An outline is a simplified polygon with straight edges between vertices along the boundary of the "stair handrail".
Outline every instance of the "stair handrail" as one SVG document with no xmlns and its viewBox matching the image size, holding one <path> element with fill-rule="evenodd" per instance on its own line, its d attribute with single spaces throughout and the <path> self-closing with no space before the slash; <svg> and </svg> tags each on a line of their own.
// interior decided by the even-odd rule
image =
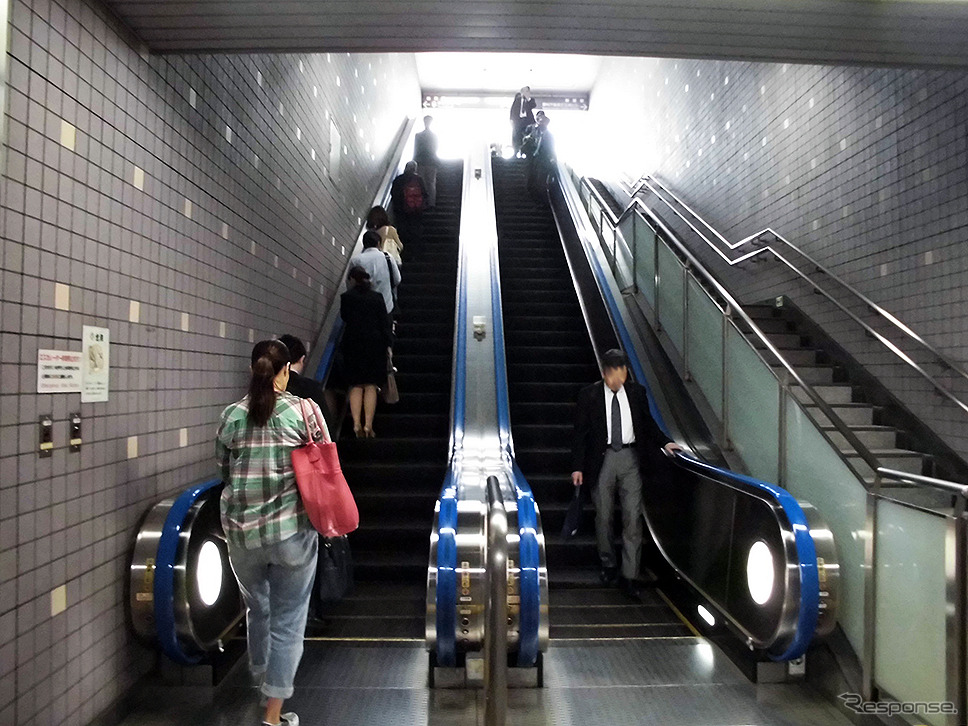
<svg viewBox="0 0 968 726">
<path fill-rule="evenodd" d="M 633 197 L 624 211 L 619 216 L 614 213 L 600 193 L 586 177 L 581 177 L 581 184 L 596 198 L 604 216 L 614 231 L 630 214 L 639 213 L 647 223 L 661 230 L 666 243 L 674 246 L 694 270 L 698 272 L 725 305 L 725 314 L 730 317 L 733 313 L 740 318 L 786 371 L 792 382 L 800 386 L 810 399 L 827 417 L 832 424 L 874 472 L 880 467 L 880 462 L 849 426 L 837 414 L 827 401 L 823 399 L 811 384 L 804 380 L 732 295 L 709 270 L 682 242 L 655 213 L 650 207 L 637 197 Z M 864 487 L 870 489 L 868 485 L 848 460 L 847 465 L 853 470 Z M 771 373 L 779 379 L 770 366 Z"/>
<path fill-rule="evenodd" d="M 846 289 L 871 310 L 885 319 L 933 355 L 947 369 L 968 381 L 968 373 L 960 364 L 938 350 L 897 318 L 795 245 L 774 229 L 769 227 L 736 243 L 731 243 L 651 173 L 641 178 L 627 190 L 634 197 L 645 187 L 686 224 L 722 259 L 731 267 L 758 256 L 770 254 L 829 301 L 855 323 L 931 384 L 939 394 L 953 403 L 964 412 L 968 414 L 968 404 L 954 394 L 892 341 L 869 325 L 806 273 L 769 244 L 735 258 L 731 258 L 722 251 L 721 246 L 713 242 L 677 209 L 675 205 L 660 193 L 659 188 L 668 195 L 692 217 L 730 250 L 734 250 L 746 244 L 758 241 L 767 242 L 767 237 L 771 235 L 776 241 L 781 242 L 805 259 L 819 271 Z"/>
</svg>

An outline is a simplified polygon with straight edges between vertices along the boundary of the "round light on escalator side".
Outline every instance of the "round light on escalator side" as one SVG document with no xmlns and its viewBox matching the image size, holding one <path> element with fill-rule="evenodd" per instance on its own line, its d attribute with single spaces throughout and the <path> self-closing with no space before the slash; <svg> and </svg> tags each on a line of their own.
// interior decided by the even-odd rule
<svg viewBox="0 0 968 726">
<path fill-rule="evenodd" d="M 747 563 L 747 576 L 749 591 L 752 598 L 757 604 L 762 605 L 768 602 L 773 593 L 774 583 L 774 559 L 771 550 L 764 541 L 758 540 L 750 548 Z"/>
<path fill-rule="evenodd" d="M 199 594 L 204 605 L 211 606 L 217 602 L 221 594 L 225 563 L 223 561 L 222 552 L 213 540 L 208 539 L 202 545 L 199 551 L 195 576 Z"/>
</svg>

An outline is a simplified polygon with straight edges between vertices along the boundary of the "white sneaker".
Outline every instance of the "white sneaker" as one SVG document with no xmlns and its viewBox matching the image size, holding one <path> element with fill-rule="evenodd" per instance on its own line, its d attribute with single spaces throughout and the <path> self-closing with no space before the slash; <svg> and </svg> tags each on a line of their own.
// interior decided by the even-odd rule
<svg viewBox="0 0 968 726">
<path fill-rule="evenodd" d="M 263 726 L 299 726 L 299 718 L 297 714 L 293 712 L 290 712 L 281 714 L 281 719 L 280 723 L 276 725 L 270 724 L 267 722 L 263 722 Z"/>
</svg>

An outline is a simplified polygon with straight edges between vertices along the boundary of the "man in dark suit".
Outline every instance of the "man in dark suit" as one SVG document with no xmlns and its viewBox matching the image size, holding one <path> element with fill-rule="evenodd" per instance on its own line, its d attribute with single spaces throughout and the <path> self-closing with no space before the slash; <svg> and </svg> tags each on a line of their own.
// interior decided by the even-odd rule
<svg viewBox="0 0 968 726">
<path fill-rule="evenodd" d="M 602 580 L 609 584 L 615 581 L 618 569 L 611 539 L 615 494 L 619 494 L 622 512 L 621 587 L 633 595 L 638 573 L 643 534 L 642 501 L 642 472 L 652 468 L 652 458 L 663 448 L 669 453 L 682 449 L 663 433 L 650 414 L 647 393 L 641 385 L 628 380 L 627 358 L 621 350 L 611 349 L 602 358 L 603 380 L 582 389 L 579 395 L 574 437 L 572 483 L 577 486 L 587 483 L 593 487 L 592 495 L 596 510 L 596 538 L 602 569 Z"/>
<path fill-rule="evenodd" d="M 525 86 L 515 96 L 511 107 L 509 116 L 512 127 L 512 145 L 516 156 L 520 156 L 522 143 L 526 128 L 535 123 L 534 110 L 537 102 L 532 98 L 530 87 Z"/>
<path fill-rule="evenodd" d="M 315 379 L 303 375 L 307 350 L 301 339 L 290 334 L 284 334 L 278 339 L 289 349 L 290 359 L 290 375 L 286 390 L 293 395 L 302 398 L 314 400 L 320 408 L 328 427 L 332 428 L 335 424 L 332 418 L 322 386 Z"/>
</svg>

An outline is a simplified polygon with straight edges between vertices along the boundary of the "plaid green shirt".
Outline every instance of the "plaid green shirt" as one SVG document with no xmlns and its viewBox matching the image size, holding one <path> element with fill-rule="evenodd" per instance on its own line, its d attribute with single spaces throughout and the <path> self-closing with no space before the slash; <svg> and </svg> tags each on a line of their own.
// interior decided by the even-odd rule
<svg viewBox="0 0 968 726">
<path fill-rule="evenodd" d="M 304 400 L 284 392 L 277 394 L 276 406 L 266 426 L 254 427 L 248 423 L 248 397 L 226 407 L 221 416 L 216 441 L 216 454 L 221 476 L 226 485 L 221 496 L 221 509 L 223 528 L 231 544 L 251 549 L 280 542 L 309 527 L 310 523 L 298 493 L 291 457 L 292 450 L 309 442 L 309 435 L 299 406 Z M 313 409 L 325 428 L 325 423 L 316 403 L 305 399 L 307 416 L 313 428 L 313 438 L 318 440 L 320 433 L 314 424 Z"/>
</svg>

